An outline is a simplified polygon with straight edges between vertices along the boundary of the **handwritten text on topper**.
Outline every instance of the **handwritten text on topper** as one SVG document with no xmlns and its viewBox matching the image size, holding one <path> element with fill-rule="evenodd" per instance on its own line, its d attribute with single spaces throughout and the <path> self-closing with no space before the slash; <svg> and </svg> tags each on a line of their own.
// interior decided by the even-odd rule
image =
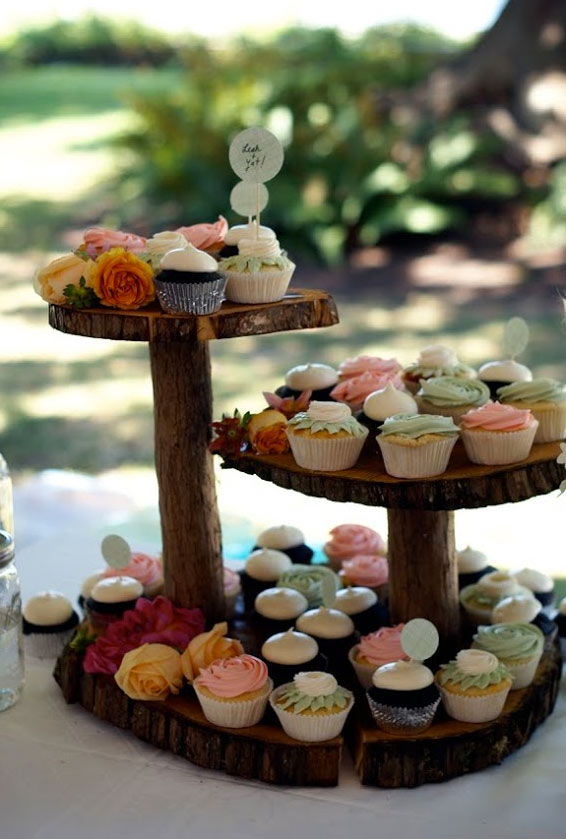
<svg viewBox="0 0 566 839">
<path fill-rule="evenodd" d="M 230 164 L 235 173 L 243 181 L 253 183 L 263 183 L 270 180 L 277 175 L 283 165 L 284 153 L 280 141 L 269 131 L 260 127 L 252 127 L 241 132 L 234 138 L 229 149 L 229 158 Z"/>
<path fill-rule="evenodd" d="M 230 201 L 231 207 L 235 213 L 242 216 L 251 217 L 262 211 L 267 206 L 269 198 L 269 194 L 267 189 L 264 184 L 256 184 L 240 181 L 232 190 L 230 194 Z"/>
</svg>

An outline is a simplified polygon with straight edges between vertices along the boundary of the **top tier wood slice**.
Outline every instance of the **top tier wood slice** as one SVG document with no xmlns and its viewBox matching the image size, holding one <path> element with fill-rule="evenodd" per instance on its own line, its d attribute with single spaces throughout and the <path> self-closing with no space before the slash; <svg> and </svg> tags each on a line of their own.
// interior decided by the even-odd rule
<svg viewBox="0 0 566 839">
<path fill-rule="evenodd" d="M 104 308 L 77 310 L 70 307 L 49 304 L 49 324 L 61 332 L 93 338 L 158 343 L 205 341 L 221 339 L 266 334 L 278 332 L 331 326 L 339 322 L 336 306 L 331 296 L 324 291 L 290 288 L 284 299 L 276 303 L 247 305 L 225 302 L 217 313 L 205 316 L 171 315 L 161 311 L 157 303 L 143 309 L 134 311 L 122 311 Z"/>
</svg>

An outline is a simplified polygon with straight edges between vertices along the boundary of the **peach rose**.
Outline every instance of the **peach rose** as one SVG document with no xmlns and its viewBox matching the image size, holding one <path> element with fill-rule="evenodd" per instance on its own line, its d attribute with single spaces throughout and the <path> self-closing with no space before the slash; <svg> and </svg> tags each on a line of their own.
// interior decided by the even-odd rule
<svg viewBox="0 0 566 839">
<path fill-rule="evenodd" d="M 153 270 L 151 266 L 123 248 L 113 248 L 97 257 L 92 279 L 92 286 L 102 305 L 128 310 L 137 309 L 149 303 L 155 299 L 155 288 L 153 280 Z"/>
<path fill-rule="evenodd" d="M 132 252 L 139 252 L 144 250 L 146 246 L 146 239 L 135 234 L 103 228 L 94 227 L 89 229 L 83 235 L 84 243 L 80 250 L 84 249 L 93 259 L 98 255 L 111 249 L 116 247 L 120 247 Z"/>
<path fill-rule="evenodd" d="M 281 423 L 261 429 L 257 432 L 252 442 L 252 446 L 255 452 L 259 454 L 281 454 L 289 451 L 289 442 L 285 432 L 286 424 Z"/>
<path fill-rule="evenodd" d="M 190 683 L 199 675 L 200 671 L 206 668 L 215 660 L 232 658 L 243 654 L 244 650 L 241 644 L 238 640 L 224 637 L 228 627 L 226 621 L 214 625 L 209 632 L 201 633 L 190 641 L 188 646 L 181 656 L 181 663 L 183 674 Z"/>
<path fill-rule="evenodd" d="M 114 677 L 118 685 L 131 699 L 148 700 L 165 700 L 170 693 L 178 694 L 182 685 L 183 678 L 180 654 L 173 648 L 163 644 L 145 644 L 128 652 L 123 656 L 121 664 Z"/>
<path fill-rule="evenodd" d="M 38 271 L 34 279 L 34 290 L 47 302 L 64 305 L 67 301 L 63 293 L 65 287 L 70 284 L 78 287 L 80 279 L 84 277 L 86 285 L 92 287 L 92 280 L 95 270 L 95 263 L 91 260 L 85 260 L 72 253 L 52 261 L 46 266 Z"/>
</svg>

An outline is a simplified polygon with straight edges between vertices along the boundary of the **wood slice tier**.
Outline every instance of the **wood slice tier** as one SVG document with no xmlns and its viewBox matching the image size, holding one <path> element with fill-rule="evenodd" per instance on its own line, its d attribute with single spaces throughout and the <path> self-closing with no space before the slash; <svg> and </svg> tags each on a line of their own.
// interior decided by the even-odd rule
<svg viewBox="0 0 566 839">
<path fill-rule="evenodd" d="M 288 737 L 276 721 L 270 708 L 263 722 L 250 728 L 232 729 L 216 727 L 205 719 L 195 695 L 171 696 L 163 702 L 134 701 L 124 694 L 111 676 L 85 674 L 82 668 L 81 657 L 68 646 L 57 662 L 54 675 L 68 704 L 77 702 L 98 718 L 123 729 L 129 729 L 139 738 L 159 748 L 170 751 L 203 768 L 223 771 L 230 775 L 276 784 L 298 786 L 335 786 L 338 782 L 343 739 L 339 737 L 320 743 L 303 743 Z"/>
<path fill-rule="evenodd" d="M 207 316 L 173 315 L 164 313 L 156 303 L 140 310 L 128 311 L 101 308 L 78 310 L 65 306 L 49 304 L 49 324 L 61 332 L 93 338 L 160 343 L 191 341 L 205 341 L 330 326 L 339 322 L 336 306 L 331 296 L 323 291 L 290 288 L 282 300 L 275 303 L 253 305 L 224 302 L 218 312 Z"/>
<path fill-rule="evenodd" d="M 240 459 L 225 459 L 223 468 L 233 468 L 283 487 L 308 495 L 340 502 L 351 502 L 394 509 L 439 511 L 482 507 L 520 501 L 556 490 L 564 478 L 564 468 L 555 462 L 561 448 L 558 442 L 534 445 L 528 458 L 518 463 L 505 466 L 485 466 L 469 463 L 462 444 L 458 442 L 453 451 L 448 470 L 440 476 L 415 480 L 393 478 L 386 473 L 380 455 L 364 452 L 353 469 L 337 472 L 317 472 L 306 470 L 297 465 L 290 453 L 282 455 L 257 455 L 245 453 Z"/>
</svg>

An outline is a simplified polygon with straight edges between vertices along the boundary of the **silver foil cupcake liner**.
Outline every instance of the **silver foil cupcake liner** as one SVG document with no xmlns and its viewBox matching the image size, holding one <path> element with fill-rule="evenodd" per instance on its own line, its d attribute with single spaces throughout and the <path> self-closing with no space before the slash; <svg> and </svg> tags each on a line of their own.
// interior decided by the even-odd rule
<svg viewBox="0 0 566 839">
<path fill-rule="evenodd" d="M 430 726 L 440 702 L 440 696 L 431 704 L 421 707 L 410 708 L 402 707 L 396 707 L 379 703 L 366 694 L 372 715 L 377 725 L 386 732 L 396 734 L 415 734 L 425 730 Z"/>
<path fill-rule="evenodd" d="M 155 279 L 156 292 L 161 306 L 165 312 L 172 314 L 184 313 L 195 315 L 202 315 L 211 314 L 219 310 L 223 301 L 226 284 L 226 277 L 218 277 L 217 279 L 202 283 L 185 283 L 165 282 Z"/>
</svg>

